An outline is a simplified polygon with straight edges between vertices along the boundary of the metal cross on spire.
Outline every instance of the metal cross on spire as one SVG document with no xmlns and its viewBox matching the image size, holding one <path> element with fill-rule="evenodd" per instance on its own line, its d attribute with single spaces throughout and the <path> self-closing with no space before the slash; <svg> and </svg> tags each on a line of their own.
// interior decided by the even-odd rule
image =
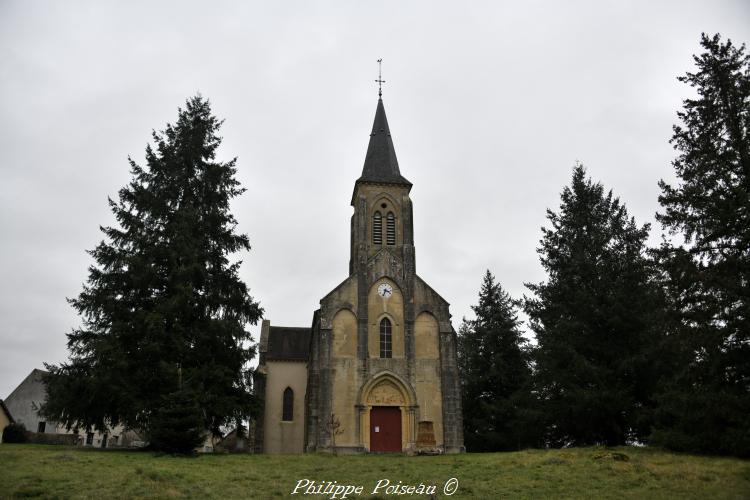
<svg viewBox="0 0 750 500">
<path fill-rule="evenodd" d="M 379 84 L 379 98 L 382 98 L 382 83 L 385 83 L 385 80 L 382 80 L 382 58 L 377 60 L 379 67 L 379 77 L 375 82 Z"/>
</svg>

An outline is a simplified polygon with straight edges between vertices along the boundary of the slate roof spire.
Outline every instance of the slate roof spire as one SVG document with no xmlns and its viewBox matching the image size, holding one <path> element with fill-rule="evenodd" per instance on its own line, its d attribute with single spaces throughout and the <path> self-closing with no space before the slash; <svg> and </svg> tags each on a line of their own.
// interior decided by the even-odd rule
<svg viewBox="0 0 750 500">
<path fill-rule="evenodd" d="M 383 104 L 382 98 L 379 98 L 372 130 L 361 177 L 356 182 L 366 182 L 396 184 L 411 186 L 410 182 L 401 175 Z"/>
</svg>

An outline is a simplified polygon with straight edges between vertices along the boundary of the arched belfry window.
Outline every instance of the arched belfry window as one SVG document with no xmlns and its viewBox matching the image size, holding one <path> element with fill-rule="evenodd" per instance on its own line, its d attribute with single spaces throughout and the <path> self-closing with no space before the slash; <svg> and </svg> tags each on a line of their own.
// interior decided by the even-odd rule
<svg viewBox="0 0 750 500">
<path fill-rule="evenodd" d="M 383 318 L 380 323 L 380 358 L 392 358 L 392 326 L 390 320 L 387 318 Z"/>
<path fill-rule="evenodd" d="M 284 391 L 283 396 L 283 400 L 282 421 L 293 421 L 294 394 L 292 388 L 288 387 Z"/>
<path fill-rule="evenodd" d="M 387 245 L 391 246 L 395 246 L 396 244 L 395 217 L 392 211 L 387 214 L 386 229 L 387 236 L 386 239 Z"/>
<path fill-rule="evenodd" d="M 372 231 L 372 237 L 374 245 L 382 245 L 382 217 L 380 212 L 377 210 L 373 216 Z"/>
</svg>

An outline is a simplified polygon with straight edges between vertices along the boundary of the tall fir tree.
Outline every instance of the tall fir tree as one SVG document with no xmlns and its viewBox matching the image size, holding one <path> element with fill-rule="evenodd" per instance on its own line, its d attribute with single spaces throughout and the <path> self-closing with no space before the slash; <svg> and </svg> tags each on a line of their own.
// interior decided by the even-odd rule
<svg viewBox="0 0 750 500">
<path fill-rule="evenodd" d="M 547 216 L 552 228 L 542 228 L 543 234 L 538 251 L 541 262 L 548 274 L 547 282 L 526 285 L 536 296 L 525 300 L 525 309 L 538 342 L 534 352 L 536 389 L 545 419 L 545 441 L 552 446 L 602 444 L 619 445 L 630 439 L 641 438 L 649 432 L 648 421 L 660 363 L 656 361 L 661 347 L 659 293 L 652 280 L 654 274 L 645 246 L 649 228 L 648 224 L 640 227 L 628 216 L 625 206 L 610 192 L 605 194 L 603 186 L 588 179 L 584 167 L 579 164 L 574 168 L 571 186 L 563 189 L 559 211 L 547 210 Z"/>
<path fill-rule="evenodd" d="M 235 233 L 236 221 L 229 209 L 230 200 L 244 192 L 235 178 L 235 161 L 217 162 L 216 155 L 221 139 L 217 134 L 222 123 L 212 115 L 209 102 L 199 95 L 188 100 L 185 109 L 179 109 L 176 125 L 168 124 L 162 133 L 152 132 L 155 148 L 149 144 L 146 149 L 146 169 L 129 160 L 133 177 L 129 184 L 119 191 L 119 201 L 109 201 L 119 226 L 101 228 L 106 238 L 90 254 L 96 262 L 89 269 L 89 278 L 78 298 L 68 300 L 81 316 L 84 325 L 68 334 L 69 362 L 48 366 L 50 373 L 46 378 L 48 397 L 42 413 L 70 427 L 104 429 L 106 425 L 122 424 L 150 435 L 153 429 L 155 447 L 162 443 L 155 420 L 164 415 L 164 401 L 179 402 L 173 405 L 183 422 L 195 422 L 195 411 L 204 430 L 219 434 L 221 426 L 245 419 L 255 410 L 248 364 L 255 354 L 247 324 L 255 324 L 263 312 L 238 275 L 240 262 L 229 262 L 233 253 L 250 250 L 248 236 Z"/>
<path fill-rule="evenodd" d="M 458 361 L 462 376 L 462 393 L 464 417 L 464 438 L 468 452 L 510 450 L 537 445 L 534 421 L 529 416 L 532 410 L 531 397 L 531 374 L 527 344 L 519 328 L 520 322 L 517 316 L 517 303 L 506 293 L 488 270 L 484 276 L 477 306 L 471 306 L 476 316 L 474 320 L 464 320 L 459 330 L 458 343 Z"/>
<path fill-rule="evenodd" d="M 696 97 L 683 100 L 683 110 L 677 113 L 681 123 L 673 127 L 672 143 L 678 154 L 673 164 L 678 180 L 675 186 L 662 180 L 660 201 L 663 211 L 656 217 L 672 235 L 682 234 L 685 244 L 665 240 L 657 254 L 665 274 L 667 290 L 676 314 L 671 330 L 674 349 L 684 355 L 682 366 L 661 396 L 658 426 L 653 438 L 659 443 L 680 450 L 750 455 L 750 344 L 750 138 L 747 133 L 750 120 L 750 56 L 745 54 L 745 46 L 737 47 L 729 40 L 723 42 L 718 34 L 712 37 L 703 34 L 701 40 L 704 53 L 694 57 L 697 70 L 677 79 L 695 89 Z"/>
</svg>

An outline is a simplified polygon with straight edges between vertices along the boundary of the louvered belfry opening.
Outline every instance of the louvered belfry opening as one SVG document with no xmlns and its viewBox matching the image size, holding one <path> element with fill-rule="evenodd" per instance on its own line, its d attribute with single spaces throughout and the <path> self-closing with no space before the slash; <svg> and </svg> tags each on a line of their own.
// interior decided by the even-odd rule
<svg viewBox="0 0 750 500">
<path fill-rule="evenodd" d="M 390 320 L 387 318 L 383 318 L 380 323 L 380 358 L 392 358 L 392 328 Z"/>
<path fill-rule="evenodd" d="M 386 242 L 387 240 L 387 245 L 392 246 L 396 246 L 395 216 L 391 211 L 387 215 L 387 235 Z"/>
<path fill-rule="evenodd" d="M 380 212 L 376 211 L 373 217 L 372 229 L 373 233 L 373 245 L 382 245 L 382 217 Z"/>
</svg>

